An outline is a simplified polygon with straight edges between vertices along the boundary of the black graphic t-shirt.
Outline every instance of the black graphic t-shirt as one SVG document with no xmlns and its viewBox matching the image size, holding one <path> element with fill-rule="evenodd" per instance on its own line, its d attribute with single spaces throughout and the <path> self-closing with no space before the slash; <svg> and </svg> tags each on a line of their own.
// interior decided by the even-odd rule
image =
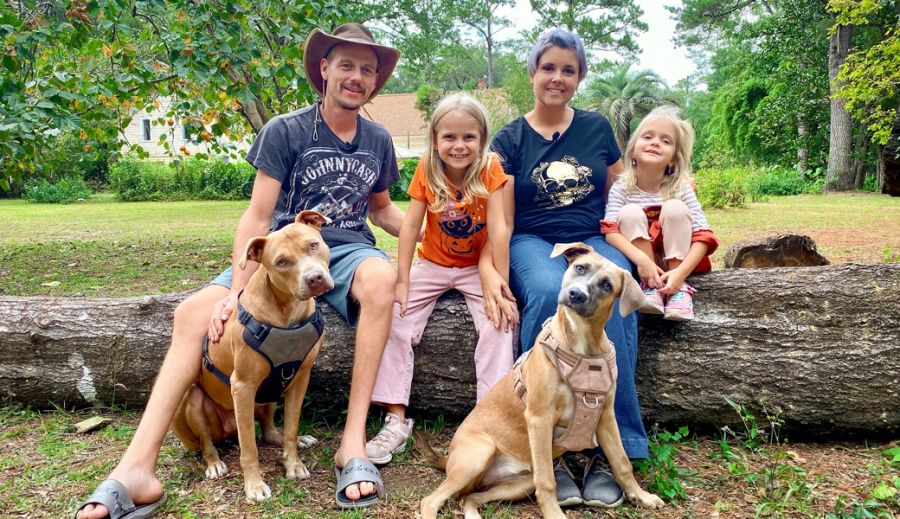
<svg viewBox="0 0 900 519">
<path fill-rule="evenodd" d="M 249 163 L 283 183 L 270 225 L 270 232 L 281 228 L 293 222 L 297 213 L 303 210 L 315 210 L 331 218 L 332 223 L 322 227 L 322 235 L 329 247 L 347 243 L 367 242 L 375 245 L 375 238 L 367 224 L 369 194 L 384 191 L 400 178 L 392 141 L 387 131 L 380 125 L 358 116 L 356 134 L 352 143 L 342 142 L 322 120 L 315 124 L 316 105 L 273 118 L 261 129 L 246 158 Z"/>
<path fill-rule="evenodd" d="M 536 132 L 522 116 L 500 130 L 492 140 L 492 148 L 501 158 L 504 171 L 515 179 L 515 233 L 534 234 L 551 243 L 580 241 L 600 234 L 599 223 L 604 214 L 607 168 L 621 158 L 609 121 L 600 114 L 576 109 L 572 122 L 568 129 L 556 139 L 548 140 Z"/>
</svg>

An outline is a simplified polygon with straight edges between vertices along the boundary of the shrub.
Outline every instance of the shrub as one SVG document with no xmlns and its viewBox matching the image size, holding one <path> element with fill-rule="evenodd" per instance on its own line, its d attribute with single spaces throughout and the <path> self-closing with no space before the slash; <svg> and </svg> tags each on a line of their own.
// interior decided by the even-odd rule
<svg viewBox="0 0 900 519">
<path fill-rule="evenodd" d="M 44 179 L 33 181 L 26 185 L 24 197 L 32 202 L 45 203 L 59 203 L 66 204 L 74 202 L 78 200 L 90 198 L 91 192 L 82 178 L 79 177 L 63 178 L 56 182 L 50 182 Z"/>
<path fill-rule="evenodd" d="M 821 177 L 816 170 L 803 174 L 796 170 L 776 167 L 771 167 L 759 170 L 751 176 L 750 185 L 752 196 L 754 200 L 760 199 L 766 196 L 785 196 L 821 192 L 822 186 Z"/>
<path fill-rule="evenodd" d="M 704 207 L 720 208 L 733 207 L 743 207 L 746 203 L 746 199 L 751 193 L 749 186 L 749 180 L 752 176 L 752 169 L 748 167 L 733 167 L 731 168 L 709 168 L 700 170 L 695 173 L 698 198 Z"/>
<path fill-rule="evenodd" d="M 242 186 L 256 174 L 253 167 L 245 163 L 233 163 L 216 160 L 189 159 L 172 164 L 129 159 L 118 161 L 110 170 L 110 186 L 121 201 L 189 200 L 236 200 L 243 199 Z"/>
<path fill-rule="evenodd" d="M 398 163 L 400 174 L 400 179 L 389 188 L 389 194 L 391 199 L 396 201 L 401 200 L 405 201 L 410 199 L 407 192 L 414 173 L 419 163 L 419 159 L 401 159 Z"/>
</svg>

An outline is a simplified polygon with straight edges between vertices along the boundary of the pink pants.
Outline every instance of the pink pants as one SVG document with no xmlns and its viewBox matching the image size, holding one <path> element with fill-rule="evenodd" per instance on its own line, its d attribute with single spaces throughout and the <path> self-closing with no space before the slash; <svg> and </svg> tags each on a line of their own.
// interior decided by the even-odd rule
<svg viewBox="0 0 900 519">
<path fill-rule="evenodd" d="M 440 295 L 451 289 L 457 289 L 463 294 L 478 333 L 478 340 L 474 355 L 477 384 L 477 398 L 479 399 L 512 368 L 513 362 L 514 333 L 498 330 L 487 317 L 484 310 L 482 290 L 477 266 L 458 268 L 445 267 L 421 259 L 411 270 L 406 317 L 400 317 L 400 303 L 394 303 L 394 314 L 391 330 L 380 365 L 372 397 L 373 402 L 381 404 L 399 404 L 408 405 L 413 376 L 414 360 L 413 347 L 419 343 L 428 320 Z"/>
<path fill-rule="evenodd" d="M 673 259 L 684 260 L 690 248 L 692 232 L 690 210 L 683 201 L 676 199 L 669 199 L 664 202 L 659 213 L 658 233 L 662 236 L 663 260 Z M 640 206 L 633 204 L 627 204 L 620 209 L 618 221 L 619 230 L 624 237 L 630 241 L 640 238 L 655 242 L 658 238 L 653 231 L 653 225 L 646 213 Z"/>
</svg>

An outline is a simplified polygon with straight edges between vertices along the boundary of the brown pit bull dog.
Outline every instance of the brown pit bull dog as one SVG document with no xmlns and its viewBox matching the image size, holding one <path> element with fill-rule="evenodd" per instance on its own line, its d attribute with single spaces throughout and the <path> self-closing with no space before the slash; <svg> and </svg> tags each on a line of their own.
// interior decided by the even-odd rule
<svg viewBox="0 0 900 519">
<path fill-rule="evenodd" d="M 306 479 L 310 473 L 298 457 L 298 436 L 299 418 L 311 371 L 324 338 L 322 317 L 316 308 L 314 297 L 334 288 L 329 269 L 330 252 L 319 232 L 327 218 L 314 211 L 301 211 L 293 223 L 269 235 L 250 239 L 239 267 L 244 270 L 247 260 L 257 261 L 259 266 L 240 295 L 236 314 L 226 322 L 221 342 L 214 344 L 204 344 L 204 367 L 198 380 L 186 393 L 173 421 L 173 430 L 188 450 L 200 449 L 207 465 L 206 476 L 213 480 L 227 474 L 227 467 L 220 459 L 214 444 L 238 434 L 245 495 L 249 500 L 263 501 L 272 495 L 260 472 L 253 419 L 261 421 L 264 439 L 270 443 L 283 444 L 286 476 L 291 479 Z M 284 437 L 274 424 L 275 402 L 284 395 Z"/>
<path fill-rule="evenodd" d="M 446 479 L 435 491 L 421 501 L 421 517 L 431 519 L 451 496 L 462 496 L 465 519 L 480 519 L 479 506 L 492 501 L 523 499 L 535 491 L 543 518 L 554 519 L 566 517 L 557 503 L 552 461 L 567 451 L 600 445 L 609 461 L 615 478 L 629 500 L 647 508 L 660 508 L 664 503 L 660 498 L 641 489 L 634 477 L 631 465 L 624 451 L 614 413 L 615 377 L 615 350 L 605 334 L 604 327 L 613 310 L 616 297 L 620 297 L 620 312 L 624 316 L 640 307 L 644 300 L 643 292 L 629 273 L 619 268 L 583 243 L 557 244 L 550 257 L 565 254 L 569 265 L 562 282 L 557 313 L 546 323 L 532 350 L 518 362 L 515 368 L 486 394 L 455 433 L 447 458 L 439 458 L 418 436 L 417 441 L 438 468 L 446 468 Z"/>
</svg>

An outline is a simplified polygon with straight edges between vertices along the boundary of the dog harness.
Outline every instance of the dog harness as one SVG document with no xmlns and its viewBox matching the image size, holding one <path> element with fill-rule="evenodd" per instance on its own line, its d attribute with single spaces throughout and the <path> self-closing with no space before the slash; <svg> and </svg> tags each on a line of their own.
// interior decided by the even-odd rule
<svg viewBox="0 0 900 519">
<path fill-rule="evenodd" d="M 611 348 L 607 354 L 600 356 L 589 356 L 579 355 L 560 347 L 558 342 L 551 333 L 548 318 L 537 339 L 545 354 L 556 366 L 561 376 L 573 392 L 575 403 L 573 415 L 566 430 L 553 438 L 553 446 L 562 448 L 568 451 L 577 451 L 598 447 L 596 432 L 603 404 L 617 377 L 617 371 L 615 349 Z M 514 368 L 516 394 L 527 404 L 526 390 L 522 376 L 522 366 L 526 358 L 535 350 L 530 350 L 515 363 Z"/>
<path fill-rule="evenodd" d="M 311 316 L 286 328 L 282 328 L 258 321 L 237 301 L 238 320 L 244 327 L 242 337 L 245 343 L 259 353 L 270 363 L 271 372 L 258 388 L 255 399 L 256 403 L 266 403 L 277 402 L 284 394 L 306 357 L 322 336 L 324 328 L 324 320 L 318 308 Z M 202 351 L 204 367 L 224 383 L 230 387 L 230 376 L 214 366 L 209 356 L 208 337 L 205 337 Z"/>
</svg>

